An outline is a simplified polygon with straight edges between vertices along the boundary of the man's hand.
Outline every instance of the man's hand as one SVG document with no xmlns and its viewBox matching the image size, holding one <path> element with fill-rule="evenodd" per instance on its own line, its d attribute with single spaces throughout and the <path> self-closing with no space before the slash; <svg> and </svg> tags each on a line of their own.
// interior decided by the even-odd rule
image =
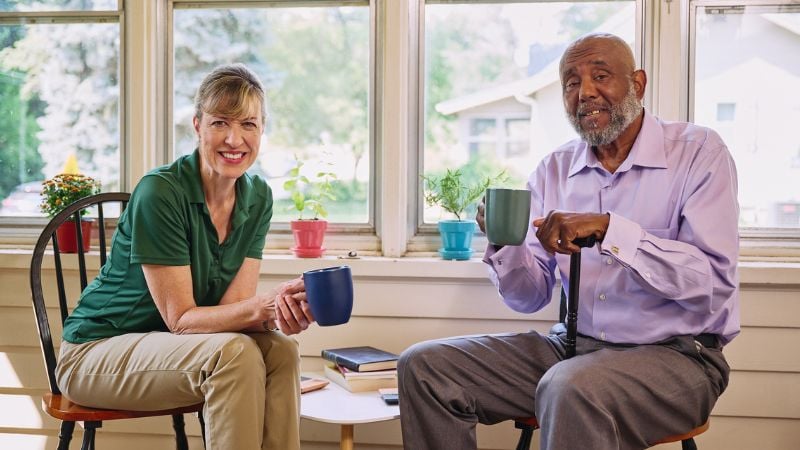
<svg viewBox="0 0 800 450">
<path fill-rule="evenodd" d="M 309 305 L 307 301 L 304 283 L 301 277 L 282 284 L 275 297 L 275 302 L 276 324 L 284 334 L 289 335 L 296 334 L 308 328 L 311 323 L 315 321 Z"/>
<path fill-rule="evenodd" d="M 485 233 L 485 195 L 478 205 L 475 219 L 481 231 L 481 232 Z"/>
<path fill-rule="evenodd" d="M 608 227 L 610 218 L 609 214 L 563 212 L 553 210 L 546 217 L 533 220 L 533 226 L 537 228 L 536 235 L 545 250 L 552 253 L 572 254 L 580 251 L 580 247 L 572 243 L 573 239 L 586 237 L 593 235 L 599 242 L 604 237 Z"/>
</svg>

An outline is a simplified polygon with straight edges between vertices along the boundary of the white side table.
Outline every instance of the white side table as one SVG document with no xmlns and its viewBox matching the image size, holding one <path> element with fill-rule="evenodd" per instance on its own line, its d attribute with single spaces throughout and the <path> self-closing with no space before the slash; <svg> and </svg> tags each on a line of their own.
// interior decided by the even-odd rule
<svg viewBox="0 0 800 450">
<path fill-rule="evenodd" d="M 352 393 L 331 381 L 325 388 L 302 394 L 301 399 L 301 417 L 316 421 L 341 425 L 340 450 L 353 450 L 354 424 L 371 423 L 392 420 L 400 418 L 399 405 L 387 405 L 381 398 L 377 391 Z M 304 375 L 325 379 L 324 375 L 319 373 L 305 374 Z"/>
</svg>

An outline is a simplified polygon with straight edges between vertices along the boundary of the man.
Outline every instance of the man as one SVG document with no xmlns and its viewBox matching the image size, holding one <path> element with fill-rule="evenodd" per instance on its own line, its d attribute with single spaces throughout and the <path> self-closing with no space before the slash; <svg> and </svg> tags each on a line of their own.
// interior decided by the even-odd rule
<svg viewBox="0 0 800 450">
<path fill-rule="evenodd" d="M 665 123 L 643 110 L 641 103 L 647 80 L 644 70 L 636 70 L 631 50 L 622 39 L 608 34 L 588 34 L 566 48 L 559 67 L 566 114 L 581 138 L 563 145 L 547 156 L 529 178 L 533 223 L 523 246 L 487 247 L 484 260 L 505 303 L 517 312 L 537 312 L 550 301 L 557 267 L 566 286 L 570 253 L 580 251 L 572 239 L 594 235 L 600 243 L 584 252 L 576 356 L 565 361 L 564 332 L 555 329 L 548 337 L 534 332 L 462 337 L 420 343 L 403 352 L 399 366 L 402 430 L 406 449 L 476 449 L 475 425 L 533 416 L 541 423 L 541 449 L 641 449 L 666 436 L 684 433 L 703 423 L 728 382 L 729 368 L 720 349 L 739 332 L 738 281 L 738 210 L 735 166 L 725 145 L 714 131 L 687 123 Z M 484 229 L 483 204 L 476 219 Z"/>
</svg>

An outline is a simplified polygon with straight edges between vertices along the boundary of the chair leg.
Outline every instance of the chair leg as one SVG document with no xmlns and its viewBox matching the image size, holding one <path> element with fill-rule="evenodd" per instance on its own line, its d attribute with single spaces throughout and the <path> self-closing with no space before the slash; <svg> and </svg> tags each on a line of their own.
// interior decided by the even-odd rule
<svg viewBox="0 0 800 450">
<path fill-rule="evenodd" d="M 59 434 L 59 442 L 57 450 L 68 450 L 69 448 L 75 425 L 75 421 L 62 421 L 62 422 Z"/>
<path fill-rule="evenodd" d="M 682 450 L 697 450 L 697 446 L 693 438 L 689 438 L 689 439 L 684 440 L 681 442 L 682 448 Z"/>
<path fill-rule="evenodd" d="M 183 414 L 172 414 L 173 422 L 173 427 L 175 432 L 176 446 L 176 450 L 188 450 L 188 443 L 187 438 L 185 432 L 185 424 Z"/>
<path fill-rule="evenodd" d="M 204 448 L 206 448 L 205 431 L 205 424 L 202 411 L 197 412 L 197 414 L 200 425 L 200 430 Z"/>
<path fill-rule="evenodd" d="M 521 430 L 516 450 L 530 450 L 530 447 L 534 430 L 535 429 L 531 426 L 523 423 L 517 422 L 515 424 L 516 428 Z"/>
<path fill-rule="evenodd" d="M 84 434 L 82 443 L 81 450 L 95 450 L 95 446 L 96 428 L 102 427 L 102 422 L 98 421 L 84 421 Z"/>
</svg>

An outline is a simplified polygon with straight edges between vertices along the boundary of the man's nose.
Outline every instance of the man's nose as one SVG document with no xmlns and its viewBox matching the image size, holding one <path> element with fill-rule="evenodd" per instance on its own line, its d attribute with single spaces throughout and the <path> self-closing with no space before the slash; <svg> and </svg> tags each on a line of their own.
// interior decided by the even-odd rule
<svg viewBox="0 0 800 450">
<path fill-rule="evenodd" d="M 595 99 L 598 95 L 595 85 L 591 79 L 587 79 L 582 81 L 580 85 L 579 94 L 579 99 L 583 100 L 586 99 Z"/>
</svg>

